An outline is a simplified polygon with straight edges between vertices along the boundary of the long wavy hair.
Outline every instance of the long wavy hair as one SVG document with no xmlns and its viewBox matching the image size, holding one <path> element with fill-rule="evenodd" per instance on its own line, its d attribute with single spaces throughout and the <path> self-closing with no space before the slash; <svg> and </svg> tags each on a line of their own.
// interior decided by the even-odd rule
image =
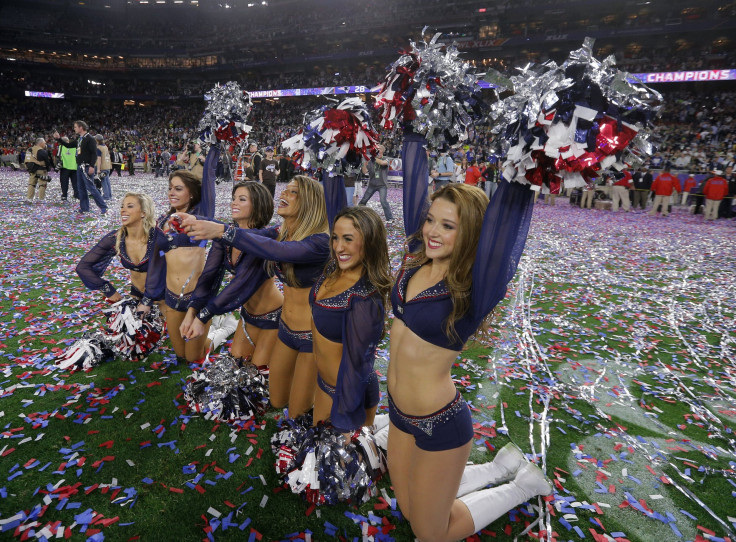
<svg viewBox="0 0 736 542">
<path fill-rule="evenodd" d="M 261 183 L 253 181 L 248 181 L 244 182 L 240 182 L 234 185 L 232 191 L 233 198 L 237 190 L 243 188 L 247 190 L 251 201 L 252 211 L 249 221 L 249 227 L 255 229 L 263 228 L 268 225 L 273 215 L 274 209 L 274 201 L 269 190 Z"/>
<path fill-rule="evenodd" d="M 290 180 L 297 182 L 297 190 L 298 194 L 297 203 L 297 214 L 295 220 L 295 227 L 292 232 L 287 228 L 285 222 L 282 222 L 277 241 L 300 241 L 312 235 L 322 233 L 329 233 L 327 214 L 323 187 L 318 181 L 303 175 L 296 175 Z M 282 263 L 281 268 L 289 283 L 299 288 L 300 284 L 296 278 L 292 263 Z M 266 269 L 272 276 L 275 272 L 276 261 L 266 261 Z"/>
<path fill-rule="evenodd" d="M 335 224 L 342 218 L 351 220 L 356 230 L 361 234 L 363 242 L 362 275 L 374 286 L 378 289 L 385 307 L 388 307 L 388 301 L 393 281 L 391 271 L 387 239 L 387 231 L 378 213 L 372 209 L 364 206 L 343 208 L 336 216 Z M 331 241 L 330 246 L 330 258 L 324 270 L 326 284 L 337 279 L 341 271 L 336 263 L 337 259 Z"/>
<path fill-rule="evenodd" d="M 136 198 L 140 206 L 142 214 L 142 225 L 147 238 L 156 224 L 154 203 L 151 197 L 145 194 L 136 192 L 128 192 L 124 195 L 123 200 L 128 197 L 132 197 Z M 115 251 L 118 256 L 120 253 L 120 245 L 124 237 L 128 235 L 127 227 L 124 225 L 117 230 L 115 241 Z"/>
<path fill-rule="evenodd" d="M 201 199 L 201 192 L 202 184 L 201 180 L 188 170 L 178 170 L 177 171 L 171 172 L 169 178 L 169 186 L 171 185 L 171 181 L 176 177 L 180 178 L 190 192 L 190 201 L 186 211 L 190 210 L 200 203 Z M 172 206 L 167 213 L 168 217 L 176 212 L 176 211 Z"/>
<path fill-rule="evenodd" d="M 447 337 L 454 340 L 460 339 L 455 329 L 455 323 L 469 311 L 472 282 L 472 269 L 480 236 L 484 216 L 489 200 L 484 191 L 474 186 L 458 183 L 452 183 L 432 194 L 431 201 L 443 199 L 455 205 L 458 216 L 457 234 L 453 251 L 451 255 L 447 273 L 444 279 L 450 294 L 453 308 L 444 323 L 444 330 Z M 422 266 L 429 261 L 426 251 L 421 229 L 410 238 L 421 242 L 418 247 L 405 261 L 403 267 L 408 269 Z M 479 330 L 486 329 L 490 314 L 479 326 Z"/>
</svg>

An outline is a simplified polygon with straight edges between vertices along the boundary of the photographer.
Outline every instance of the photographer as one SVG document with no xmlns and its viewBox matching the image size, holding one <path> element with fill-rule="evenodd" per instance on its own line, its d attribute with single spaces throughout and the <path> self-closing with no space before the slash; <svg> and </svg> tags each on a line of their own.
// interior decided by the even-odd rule
<svg viewBox="0 0 736 542">
<path fill-rule="evenodd" d="M 178 169 L 185 169 L 189 171 L 197 177 L 201 182 L 203 175 L 203 166 L 205 158 L 202 154 L 200 143 L 189 143 L 187 146 L 185 151 L 179 154 L 179 159 L 177 162 Z"/>
<path fill-rule="evenodd" d="M 41 202 L 45 199 L 45 195 L 47 184 L 50 179 L 48 173 L 52 166 L 51 160 L 46 148 L 46 141 L 42 138 L 37 138 L 33 146 L 26 154 L 25 159 L 25 163 L 29 173 L 29 177 L 26 203 L 33 203 L 36 190 L 36 186 L 38 186 L 38 195 L 36 201 Z"/>
</svg>

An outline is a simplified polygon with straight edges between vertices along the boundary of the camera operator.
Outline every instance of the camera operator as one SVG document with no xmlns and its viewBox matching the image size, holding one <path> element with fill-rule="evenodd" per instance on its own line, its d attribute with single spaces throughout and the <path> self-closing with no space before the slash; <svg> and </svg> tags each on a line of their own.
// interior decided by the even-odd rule
<svg viewBox="0 0 736 542">
<path fill-rule="evenodd" d="M 36 186 L 38 186 L 38 193 L 36 201 L 40 203 L 45 199 L 47 184 L 50 179 L 48 174 L 49 170 L 53 168 L 50 156 L 46 148 L 46 141 L 42 138 L 37 138 L 32 148 L 26 154 L 25 159 L 25 163 L 29 173 L 29 177 L 26 203 L 33 203 L 36 190 Z"/>
<path fill-rule="evenodd" d="M 206 158 L 202 155 L 200 143 L 189 143 L 184 151 L 180 153 L 177 162 L 177 169 L 185 169 L 189 171 L 197 177 L 201 181 L 203 174 L 203 165 Z"/>
</svg>

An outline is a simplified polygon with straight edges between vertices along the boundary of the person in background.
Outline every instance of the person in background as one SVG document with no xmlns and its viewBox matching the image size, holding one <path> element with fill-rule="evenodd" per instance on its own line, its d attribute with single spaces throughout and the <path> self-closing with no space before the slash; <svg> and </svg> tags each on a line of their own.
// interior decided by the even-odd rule
<svg viewBox="0 0 736 542">
<path fill-rule="evenodd" d="M 689 176 L 684 180 L 683 185 L 682 197 L 681 201 L 681 205 L 687 205 L 687 202 L 689 194 L 697 185 L 697 182 L 693 176 L 692 172 L 689 172 Z"/>
<path fill-rule="evenodd" d="M 733 174 L 733 166 L 729 165 L 725 165 L 723 172 L 724 171 L 723 175 L 728 184 L 728 194 L 723 199 L 719 207 L 718 214 L 719 218 L 733 218 L 732 204 L 736 193 L 736 179 Z"/>
<path fill-rule="evenodd" d="M 722 176 L 723 172 L 715 168 L 712 172 L 713 176 L 708 179 L 705 184 L 703 190 L 703 194 L 705 198 L 705 203 L 704 220 L 715 220 L 719 218 L 718 213 L 719 207 L 724 199 L 728 194 L 728 181 Z"/>
<path fill-rule="evenodd" d="M 368 176 L 368 184 L 358 205 L 366 205 L 375 192 L 379 193 L 380 202 L 383 210 L 386 221 L 389 224 L 393 222 L 393 216 L 387 198 L 388 183 L 387 185 L 389 165 L 388 161 L 384 159 L 384 152 L 385 148 L 382 144 L 377 146 L 378 151 L 376 156 L 372 157 L 370 161 L 364 162 L 362 172 Z"/>
<path fill-rule="evenodd" d="M 33 147 L 25 154 L 25 162 L 29 175 L 26 203 L 34 203 L 34 196 L 37 203 L 44 202 L 47 185 L 49 178 L 48 172 L 52 167 L 50 157 L 46 147 L 46 141 L 42 138 L 36 138 Z M 38 192 L 36 195 L 36 188 L 38 185 Z"/>
<path fill-rule="evenodd" d="M 595 180 L 585 182 L 587 183 L 582 188 L 581 202 L 580 207 L 585 208 L 591 209 L 592 207 L 593 198 L 595 194 Z"/>
<path fill-rule="evenodd" d="M 629 191 L 633 186 L 633 179 L 631 174 L 628 170 L 624 170 L 613 175 L 615 180 L 612 186 L 612 209 L 615 213 L 621 205 L 626 212 L 630 212 L 630 200 Z"/>
<path fill-rule="evenodd" d="M 97 146 L 97 153 L 96 170 L 102 185 L 102 191 L 103 199 L 108 200 L 112 199 L 112 196 L 110 180 L 110 172 L 112 168 L 112 164 L 109 149 L 104 143 L 104 137 L 100 134 L 96 134 L 95 139 Z"/>
<path fill-rule="evenodd" d="M 455 170 L 455 161 L 449 156 L 447 148 L 443 148 L 441 151 L 436 163 L 436 168 L 437 174 L 434 178 L 434 191 L 436 191 L 453 181 Z"/>
<path fill-rule="evenodd" d="M 481 177 L 481 172 L 477 164 L 476 160 L 472 159 L 469 164 L 465 171 L 464 183 L 473 186 L 477 186 Z"/>
<path fill-rule="evenodd" d="M 258 180 L 268 189 L 271 194 L 272 198 L 275 197 L 276 181 L 280 172 L 278 168 L 279 164 L 278 160 L 274 159 L 274 148 L 269 146 L 265 150 L 266 157 L 261 160 Z"/>
<path fill-rule="evenodd" d="M 672 193 L 679 192 L 679 180 L 670 173 L 670 168 L 665 166 L 662 173 L 652 182 L 651 191 L 655 194 L 653 207 L 649 214 L 655 217 L 660 206 L 661 206 L 661 214 L 663 217 L 668 216 Z"/>
<path fill-rule="evenodd" d="M 95 140 L 88 132 L 88 126 L 85 121 L 78 120 L 73 123 L 73 128 L 78 137 L 74 140 L 61 140 L 58 132 L 54 132 L 54 138 L 63 146 L 77 149 L 77 181 L 80 198 L 80 213 L 89 213 L 89 195 L 91 195 L 103 214 L 107 214 L 107 205 L 100 192 L 95 185 L 93 179 L 95 172 L 95 165 L 97 161 L 97 145 Z"/>
<path fill-rule="evenodd" d="M 119 151 L 117 147 L 114 147 L 111 156 L 112 170 L 117 173 L 118 177 L 120 177 L 123 163 L 123 155 Z"/>
<path fill-rule="evenodd" d="M 59 145 L 57 150 L 58 156 L 60 179 L 62 194 L 61 201 L 68 201 L 68 194 L 69 184 L 71 184 L 74 199 L 79 199 L 77 184 L 77 176 L 76 149 Z"/>
<path fill-rule="evenodd" d="M 649 197 L 652 181 L 652 174 L 646 167 L 642 170 L 640 170 L 635 173 L 632 178 L 634 187 L 634 201 L 633 206 L 635 210 L 639 206 L 641 210 L 645 210 L 647 205 L 647 201 Z"/>
<path fill-rule="evenodd" d="M 134 169 L 135 163 L 134 165 L 135 157 L 135 149 L 133 148 L 129 148 L 127 152 L 127 167 L 129 172 L 129 176 L 134 176 L 135 174 Z"/>
<path fill-rule="evenodd" d="M 162 165 L 162 175 L 168 177 L 170 173 L 170 168 L 171 154 L 168 149 L 164 148 L 160 154 Z"/>
</svg>

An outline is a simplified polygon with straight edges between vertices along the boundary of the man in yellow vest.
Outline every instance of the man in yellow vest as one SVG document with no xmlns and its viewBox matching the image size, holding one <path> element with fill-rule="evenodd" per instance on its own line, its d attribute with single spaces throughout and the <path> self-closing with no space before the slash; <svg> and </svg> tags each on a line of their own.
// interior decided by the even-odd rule
<svg viewBox="0 0 736 542">
<path fill-rule="evenodd" d="M 77 187 L 77 176 L 76 149 L 62 146 L 60 145 L 58 148 L 57 164 L 61 163 L 59 169 L 62 194 L 62 201 L 67 201 L 68 192 L 70 181 L 74 199 L 79 199 Z"/>
<path fill-rule="evenodd" d="M 36 188 L 38 185 L 38 192 L 36 201 L 40 203 L 45 199 L 47 184 L 50 179 L 48 172 L 51 167 L 50 157 L 46 149 L 46 143 L 44 138 L 37 138 L 32 148 L 26 153 L 25 164 L 29 172 L 29 176 L 26 203 L 33 203 L 36 192 Z"/>
<path fill-rule="evenodd" d="M 104 143 L 104 137 L 100 134 L 96 134 L 95 138 L 97 145 L 97 160 L 96 164 L 97 174 L 101 182 L 103 199 L 108 200 L 112 199 L 110 179 L 110 174 L 112 167 L 110 152 L 108 148 Z"/>
</svg>

